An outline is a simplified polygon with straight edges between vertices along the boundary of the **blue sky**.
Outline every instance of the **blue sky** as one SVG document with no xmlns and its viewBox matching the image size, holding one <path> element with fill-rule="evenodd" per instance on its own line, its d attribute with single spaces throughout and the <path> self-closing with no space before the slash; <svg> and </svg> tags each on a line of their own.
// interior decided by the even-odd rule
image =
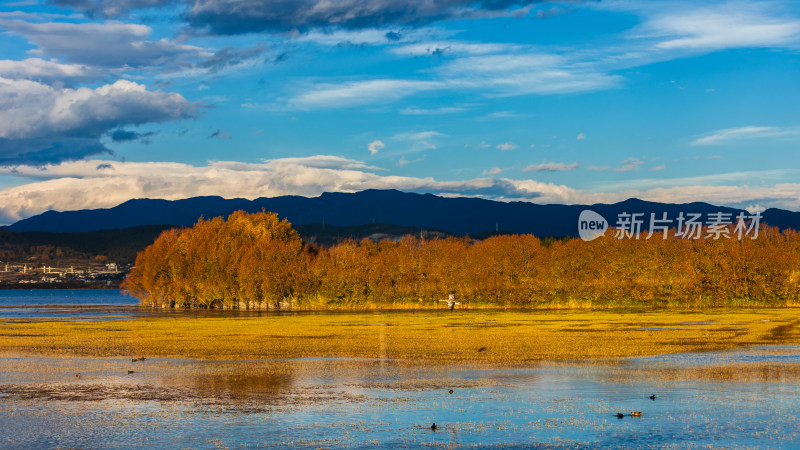
<svg viewBox="0 0 800 450">
<path fill-rule="evenodd" d="M 9 223 L 44 211 L 110 207 L 132 198 L 184 198 L 199 195 L 249 198 L 293 194 L 312 196 L 327 191 L 349 192 L 378 188 L 547 203 L 609 203 L 632 197 L 668 202 L 700 201 L 756 209 L 772 207 L 800 210 L 800 109 L 800 7 L 793 1 L 614 1 L 312 0 L 10 0 L 0 6 L 0 223 Z"/>
</svg>

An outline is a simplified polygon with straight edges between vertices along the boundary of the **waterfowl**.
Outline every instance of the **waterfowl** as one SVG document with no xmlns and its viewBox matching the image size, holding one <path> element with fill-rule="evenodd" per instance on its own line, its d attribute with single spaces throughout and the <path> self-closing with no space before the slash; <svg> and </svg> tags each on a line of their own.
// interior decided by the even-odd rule
<svg viewBox="0 0 800 450">
<path fill-rule="evenodd" d="M 630 415 L 633 417 L 640 417 L 642 416 L 642 412 L 638 411 L 635 411 L 630 413 Z"/>
<path fill-rule="evenodd" d="M 437 427 L 437 426 L 434 422 L 431 427 L 430 427 L 432 431 L 436 431 Z"/>
<path fill-rule="evenodd" d="M 617 418 L 620 419 L 624 417 L 624 414 L 620 413 L 617 413 Z"/>
<path fill-rule="evenodd" d="M 454 392 L 453 388 L 452 390 L 451 388 L 448 392 L 450 393 L 448 394 L 453 394 Z"/>
<path fill-rule="evenodd" d="M 128 370 L 127 373 L 130 374 L 136 373 L 132 370 Z"/>
<path fill-rule="evenodd" d="M 655 400 L 656 399 L 656 395 L 654 394 L 649 397 L 651 400 Z"/>
<path fill-rule="evenodd" d="M 453 310 L 455 305 L 460 305 L 460 303 L 455 301 L 455 295 L 452 291 L 449 295 L 448 300 L 438 300 L 441 302 L 447 302 L 448 304 L 448 308 L 449 310 Z"/>
</svg>

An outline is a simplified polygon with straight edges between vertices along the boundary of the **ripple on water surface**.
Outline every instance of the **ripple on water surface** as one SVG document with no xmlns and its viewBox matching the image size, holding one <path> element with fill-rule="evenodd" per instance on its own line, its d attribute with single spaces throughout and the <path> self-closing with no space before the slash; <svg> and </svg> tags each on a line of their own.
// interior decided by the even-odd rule
<svg viewBox="0 0 800 450">
<path fill-rule="evenodd" d="M 106 447 L 149 446 L 181 447 L 290 445 L 294 447 L 351 446 L 414 447 L 424 445 L 447 446 L 537 445 L 555 447 L 579 444 L 594 446 L 636 446 L 793 447 L 800 444 L 795 419 L 800 412 L 800 350 L 796 347 L 758 347 L 743 351 L 633 358 L 611 363 L 541 364 L 528 368 L 495 368 L 483 366 L 434 366 L 395 361 L 347 359 L 212 361 L 157 359 L 133 362 L 128 358 L 1 358 L 0 385 L 0 446 L 39 447 L 45 446 Z M 630 416 L 640 410 L 641 417 Z"/>
</svg>

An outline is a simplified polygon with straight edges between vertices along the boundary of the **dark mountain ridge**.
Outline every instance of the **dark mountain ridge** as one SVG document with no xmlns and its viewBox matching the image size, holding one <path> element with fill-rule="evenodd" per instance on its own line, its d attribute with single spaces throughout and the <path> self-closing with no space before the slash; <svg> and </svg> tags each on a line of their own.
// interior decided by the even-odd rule
<svg viewBox="0 0 800 450">
<path fill-rule="evenodd" d="M 744 210 L 699 202 L 683 204 L 658 203 L 632 199 L 613 204 L 576 205 L 540 204 L 525 202 L 505 202 L 475 198 L 454 198 L 389 190 L 367 190 L 354 193 L 324 193 L 318 197 L 285 196 L 250 200 L 238 198 L 226 199 L 219 197 L 197 197 L 181 200 L 140 199 L 130 200 L 112 208 L 61 212 L 50 211 L 20 221 L 6 228 L 16 232 L 81 232 L 127 228 L 146 225 L 167 224 L 191 227 L 201 216 L 207 218 L 227 215 L 237 210 L 255 212 L 263 210 L 275 212 L 297 225 L 320 223 L 338 226 L 351 226 L 378 223 L 438 230 L 455 234 L 473 234 L 497 230 L 516 233 L 531 233 L 538 236 L 577 236 L 577 220 L 582 210 L 591 209 L 606 218 L 610 226 L 614 226 L 619 213 L 643 213 L 643 231 L 649 227 L 650 213 L 655 213 L 658 219 L 666 211 L 668 219 L 675 220 L 679 213 L 701 213 L 704 222 L 709 214 L 718 212 L 731 213 L 733 218 Z M 768 209 L 762 213 L 762 222 L 783 228 L 800 229 L 800 213 L 777 209 Z"/>
</svg>

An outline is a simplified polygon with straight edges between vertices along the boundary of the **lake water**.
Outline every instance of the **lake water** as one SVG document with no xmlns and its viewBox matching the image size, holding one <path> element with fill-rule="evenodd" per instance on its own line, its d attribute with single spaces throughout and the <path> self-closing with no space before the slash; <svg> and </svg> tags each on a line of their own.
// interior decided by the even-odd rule
<svg viewBox="0 0 800 450">
<path fill-rule="evenodd" d="M 428 446 L 455 447 L 558 447 L 579 445 L 597 447 L 640 447 L 797 448 L 800 444 L 796 419 L 800 413 L 800 347 L 761 347 L 743 351 L 627 359 L 615 362 L 540 365 L 523 368 L 463 366 L 420 366 L 401 361 L 327 359 L 224 361 L 153 359 L 140 362 L 117 358 L 0 358 L 0 448 L 80 447 L 115 448 L 137 446 L 176 448 L 239 447 L 378 447 L 398 448 Z M 642 411 L 642 417 L 629 416 L 632 411 Z"/>
<path fill-rule="evenodd" d="M 119 290 L 105 289 L 55 289 L 53 290 L 0 290 L 0 323 L 5 319 L 12 319 L 16 320 L 25 319 L 41 320 L 56 319 L 78 319 L 85 320 L 121 317 L 129 317 L 143 312 L 138 306 L 138 299 L 124 295 Z"/>
<path fill-rule="evenodd" d="M 95 448 L 163 447 L 168 448 L 264 447 L 320 448 L 515 447 L 626 447 L 800 448 L 797 418 L 800 414 L 800 346 L 762 346 L 744 350 L 570 363 L 545 363 L 522 367 L 498 367 L 482 365 L 422 365 L 412 361 L 357 359 L 317 359 L 210 361 L 158 358 L 135 362 L 129 358 L 0 357 L 0 448 L 90 447 Z M 0 291 L 0 315 L 5 321 L 82 319 L 103 320 L 151 313 L 136 306 L 136 300 L 108 290 L 81 291 Z"/>
</svg>

